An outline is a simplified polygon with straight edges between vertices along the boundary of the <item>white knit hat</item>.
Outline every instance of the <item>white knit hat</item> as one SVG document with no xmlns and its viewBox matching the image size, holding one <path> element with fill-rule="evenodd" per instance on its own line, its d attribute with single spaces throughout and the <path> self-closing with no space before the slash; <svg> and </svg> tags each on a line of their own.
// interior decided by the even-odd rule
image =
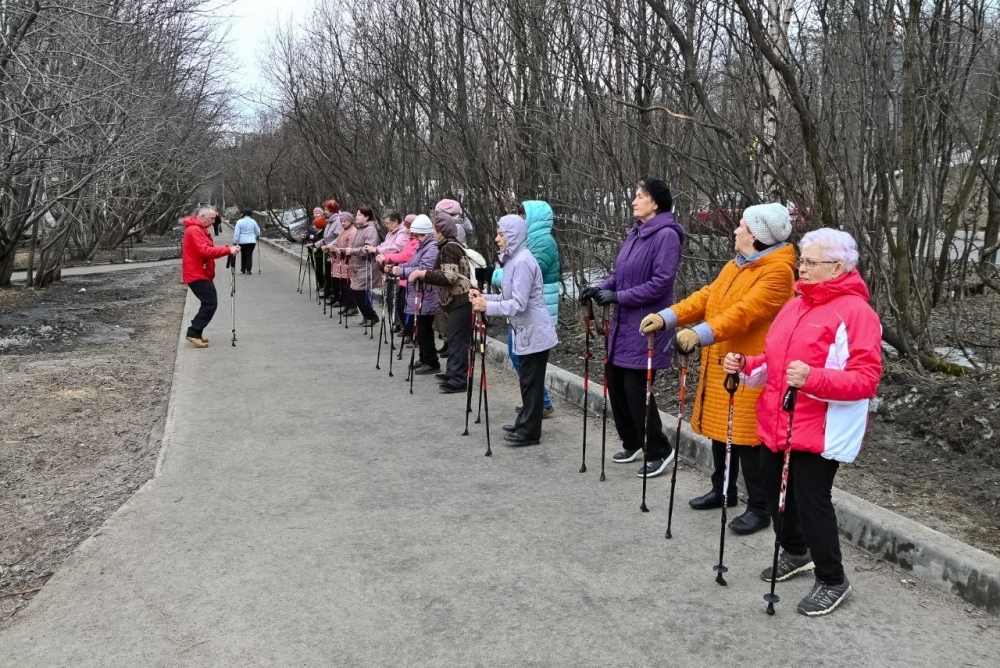
<svg viewBox="0 0 1000 668">
<path fill-rule="evenodd" d="M 770 203 L 751 206 L 744 210 L 743 215 L 748 229 L 755 238 L 766 246 L 770 246 L 787 240 L 792 230 L 790 216 L 786 207 L 779 203 Z"/>
<path fill-rule="evenodd" d="M 434 227 L 429 217 L 423 214 L 419 214 L 414 220 L 410 227 L 410 234 L 432 234 Z"/>
</svg>

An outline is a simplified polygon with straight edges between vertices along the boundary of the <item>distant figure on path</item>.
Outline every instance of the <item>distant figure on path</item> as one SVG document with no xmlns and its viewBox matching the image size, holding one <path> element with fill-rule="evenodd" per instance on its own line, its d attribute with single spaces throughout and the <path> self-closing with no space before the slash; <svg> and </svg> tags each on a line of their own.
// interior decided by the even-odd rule
<svg viewBox="0 0 1000 668">
<path fill-rule="evenodd" d="M 240 246 L 215 246 L 212 238 L 207 230 L 215 221 L 217 214 L 212 206 L 203 205 L 198 208 L 196 215 L 190 216 L 183 221 L 185 232 L 182 244 L 182 279 L 199 300 L 201 304 L 186 333 L 186 340 L 197 348 L 207 348 L 210 342 L 203 337 L 203 331 L 213 318 L 218 304 L 217 293 L 214 283 L 216 259 L 230 255 L 235 256 L 240 250 Z"/>
<path fill-rule="evenodd" d="M 252 267 L 253 255 L 261 229 L 252 217 L 253 212 L 249 208 L 241 211 L 242 217 L 235 225 L 234 229 L 233 244 L 239 246 L 241 251 L 241 259 L 240 270 L 241 274 L 252 274 Z"/>
</svg>

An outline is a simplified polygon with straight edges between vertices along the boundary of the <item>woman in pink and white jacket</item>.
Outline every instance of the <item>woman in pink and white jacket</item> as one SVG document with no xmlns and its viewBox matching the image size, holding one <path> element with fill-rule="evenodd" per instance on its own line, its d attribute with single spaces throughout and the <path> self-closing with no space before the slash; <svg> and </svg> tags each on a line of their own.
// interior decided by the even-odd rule
<svg viewBox="0 0 1000 668">
<path fill-rule="evenodd" d="M 881 325 L 877 314 L 869 304 L 869 291 L 856 269 L 858 254 L 855 240 L 845 232 L 826 228 L 807 233 L 800 242 L 799 279 L 794 286 L 797 296 L 785 304 L 776 317 L 766 337 L 764 353 L 748 357 L 729 352 L 723 364 L 726 373 L 739 373 L 748 387 L 765 387 L 756 405 L 758 438 L 766 448 L 761 451 L 761 472 L 769 509 L 777 531 L 778 496 L 789 422 L 792 417 L 791 451 L 785 510 L 778 539 L 782 549 L 775 578 L 780 582 L 815 568 L 816 581 L 810 593 L 799 603 L 798 611 L 808 617 L 828 614 L 853 593 L 842 564 L 836 515 L 830 495 L 840 462 L 850 463 L 857 457 L 865 434 L 869 402 L 875 395 L 881 373 Z M 782 410 L 782 399 L 789 387 L 799 390 L 792 416 Z M 770 582 L 772 568 L 763 570 L 760 578 Z"/>
</svg>

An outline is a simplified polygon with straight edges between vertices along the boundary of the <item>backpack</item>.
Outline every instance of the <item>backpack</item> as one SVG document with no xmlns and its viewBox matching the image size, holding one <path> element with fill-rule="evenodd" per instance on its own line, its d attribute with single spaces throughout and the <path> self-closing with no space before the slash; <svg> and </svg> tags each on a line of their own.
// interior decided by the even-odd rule
<svg viewBox="0 0 1000 668">
<path fill-rule="evenodd" d="M 476 269 L 484 270 L 487 266 L 487 263 L 484 257 L 472 248 L 464 248 L 468 262 L 470 271 L 469 279 L 472 284 L 476 286 Z"/>
</svg>

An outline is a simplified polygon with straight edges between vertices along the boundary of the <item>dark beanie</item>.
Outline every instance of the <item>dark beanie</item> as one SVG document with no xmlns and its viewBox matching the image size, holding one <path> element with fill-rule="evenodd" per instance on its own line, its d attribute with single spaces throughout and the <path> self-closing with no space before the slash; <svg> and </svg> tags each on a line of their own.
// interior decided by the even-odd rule
<svg viewBox="0 0 1000 668">
<path fill-rule="evenodd" d="M 669 186 L 663 181 L 659 179 L 648 177 L 643 180 L 641 184 L 657 205 L 659 212 L 670 212 L 672 208 L 672 196 Z"/>
<path fill-rule="evenodd" d="M 435 228 L 446 238 L 457 238 L 457 224 L 455 218 L 443 211 L 435 210 L 433 213 L 433 223 Z"/>
</svg>

